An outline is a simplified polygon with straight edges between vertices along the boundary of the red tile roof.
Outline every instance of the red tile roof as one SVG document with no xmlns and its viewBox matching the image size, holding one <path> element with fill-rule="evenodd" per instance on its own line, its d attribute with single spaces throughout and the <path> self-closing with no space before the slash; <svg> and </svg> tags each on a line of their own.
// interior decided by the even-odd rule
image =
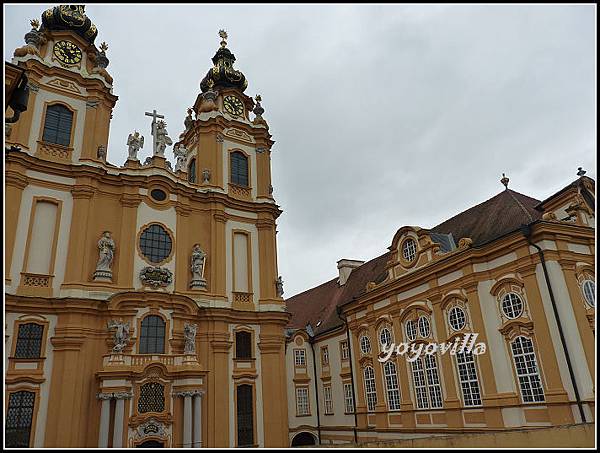
<svg viewBox="0 0 600 453">
<path fill-rule="evenodd" d="M 540 201 L 506 188 L 497 195 L 453 217 L 434 227 L 430 231 L 436 233 L 452 234 L 456 242 L 465 237 L 471 238 L 475 247 L 488 243 L 519 229 L 522 224 L 527 224 L 540 219 L 543 212 L 535 209 Z M 345 285 L 339 286 L 336 278 L 287 299 L 287 309 L 292 315 L 288 328 L 295 329 L 304 329 L 309 322 L 317 335 L 344 324 L 337 314 L 337 307 L 348 302 L 364 293 L 368 282 L 372 281 L 381 282 L 385 276 L 385 267 L 389 256 L 389 252 L 365 263 L 352 271 Z"/>
</svg>

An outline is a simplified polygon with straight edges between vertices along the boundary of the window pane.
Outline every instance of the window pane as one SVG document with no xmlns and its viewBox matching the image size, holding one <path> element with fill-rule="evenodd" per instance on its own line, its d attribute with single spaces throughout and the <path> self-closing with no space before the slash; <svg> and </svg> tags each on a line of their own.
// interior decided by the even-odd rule
<svg viewBox="0 0 600 453">
<path fill-rule="evenodd" d="M 237 416 L 238 438 L 238 446 L 251 446 L 254 444 L 253 435 L 253 412 L 252 389 L 251 385 L 241 385 L 237 387 Z"/>
<path fill-rule="evenodd" d="M 233 152 L 230 159 L 231 165 L 231 183 L 247 187 L 249 186 L 248 181 L 248 161 L 247 157 L 243 154 L 239 152 Z"/>
<path fill-rule="evenodd" d="M 165 323 L 162 318 L 158 316 L 152 315 L 148 316 L 142 321 L 141 328 L 140 348 L 139 350 L 141 354 L 150 354 L 154 353 L 161 354 L 165 353 L 164 352 Z"/>
<path fill-rule="evenodd" d="M 248 359 L 252 358 L 251 345 L 251 334 L 248 332 L 236 332 L 236 358 L 244 359 Z"/>
<path fill-rule="evenodd" d="M 43 330 L 43 326 L 38 324 L 29 323 L 27 324 L 21 324 L 19 327 L 15 355 L 16 358 L 39 358 L 41 355 L 41 347 Z"/>
<path fill-rule="evenodd" d="M 44 127 L 43 141 L 63 145 L 69 147 L 73 116 L 73 113 L 63 105 L 52 105 L 47 108 Z"/>
<path fill-rule="evenodd" d="M 31 426 L 35 399 L 35 393 L 24 391 L 10 393 L 8 409 L 6 415 L 5 436 L 6 447 L 29 447 Z"/>
</svg>

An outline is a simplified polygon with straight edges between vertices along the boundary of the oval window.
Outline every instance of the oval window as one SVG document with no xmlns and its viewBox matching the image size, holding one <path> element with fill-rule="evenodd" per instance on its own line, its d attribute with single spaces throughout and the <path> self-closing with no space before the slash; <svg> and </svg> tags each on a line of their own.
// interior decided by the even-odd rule
<svg viewBox="0 0 600 453">
<path fill-rule="evenodd" d="M 157 201 L 164 201 L 167 197 L 166 193 L 163 190 L 159 189 L 153 189 L 150 194 L 153 199 Z"/>
</svg>

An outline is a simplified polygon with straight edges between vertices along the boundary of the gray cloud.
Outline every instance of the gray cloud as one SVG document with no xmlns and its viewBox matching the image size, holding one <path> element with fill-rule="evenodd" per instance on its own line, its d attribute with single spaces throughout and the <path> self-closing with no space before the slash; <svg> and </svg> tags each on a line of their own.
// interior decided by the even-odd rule
<svg viewBox="0 0 600 453">
<path fill-rule="evenodd" d="M 492 5 L 486 6 L 406 5 L 89 5 L 85 11 L 99 29 L 98 42 L 108 42 L 109 71 L 115 79 L 114 91 L 119 97 L 112 122 L 108 158 L 117 165 L 126 161 L 126 137 L 134 128 L 148 134 L 149 123 L 143 112 L 155 108 L 165 115 L 172 138 L 182 131 L 186 108 L 193 104 L 218 43 L 217 30 L 224 27 L 230 35 L 229 45 L 249 82 L 248 95 L 261 94 L 275 144 L 272 156 L 274 195 L 284 211 L 278 222 L 278 264 L 289 296 L 336 276 L 336 261 L 341 258 L 370 259 L 386 251 L 396 230 L 403 225 L 430 227 L 500 192 L 500 173 L 507 172 L 514 190 L 542 199 L 574 180 L 577 167 L 582 165 L 594 179 L 596 174 L 595 8 L 591 5 Z M 20 44 L 31 20 L 51 5 L 5 5 L 5 61 Z"/>
</svg>

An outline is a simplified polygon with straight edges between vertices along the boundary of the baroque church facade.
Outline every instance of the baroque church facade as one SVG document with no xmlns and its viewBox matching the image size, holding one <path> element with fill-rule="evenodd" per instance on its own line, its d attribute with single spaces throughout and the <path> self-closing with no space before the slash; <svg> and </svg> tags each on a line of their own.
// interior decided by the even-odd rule
<svg viewBox="0 0 600 453">
<path fill-rule="evenodd" d="M 25 45 L 15 50 L 12 62 L 6 64 L 5 229 L 5 445 L 13 447 L 270 447 L 287 446 L 288 439 L 284 328 L 289 321 L 278 276 L 276 253 L 276 220 L 281 212 L 272 195 L 270 158 L 273 141 L 259 101 L 244 93 L 248 83 L 242 73 L 234 68 L 235 57 L 227 47 L 226 33 L 220 32 L 221 42 L 185 120 L 185 130 L 176 141 L 170 138 L 161 114 L 147 111 L 150 134 L 132 133 L 127 141 L 129 156 L 123 166 L 107 162 L 109 128 L 116 97 L 108 68 L 107 44 L 95 44 L 97 30 L 81 5 L 61 5 L 46 10 L 25 35 Z M 171 143 L 176 160 L 174 169 L 164 152 Z M 145 141 L 149 156 L 142 162 L 138 155 Z"/>
<path fill-rule="evenodd" d="M 288 407 L 291 445 L 335 444 L 432 438 L 444 435 L 494 433 L 595 422 L 595 183 L 580 167 L 577 179 L 542 201 L 508 189 L 509 178 L 503 177 L 504 191 L 430 229 L 403 225 L 391 240 L 387 252 L 367 262 L 344 259 L 337 262 L 339 276 L 285 300 L 292 317 L 287 329 Z M 427 344 L 457 344 L 454 354 L 431 348 L 427 354 Z M 556 432 L 546 433 L 549 445 L 566 445 Z M 462 347 L 468 334 L 468 345 L 485 344 L 484 352 Z M 491 439 L 475 446 L 506 446 Z M 513 443 L 509 446 L 536 447 Z"/>
</svg>

